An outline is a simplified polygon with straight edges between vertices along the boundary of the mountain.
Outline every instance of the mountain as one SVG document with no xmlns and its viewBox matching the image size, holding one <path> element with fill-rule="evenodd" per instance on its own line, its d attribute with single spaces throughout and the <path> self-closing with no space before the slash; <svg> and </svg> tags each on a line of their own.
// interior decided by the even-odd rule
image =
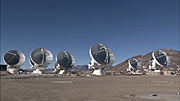
<svg viewBox="0 0 180 101">
<path fill-rule="evenodd" d="M 169 49 L 160 49 L 165 52 L 166 52 L 166 53 L 169 58 L 171 62 L 171 63 L 169 67 L 169 69 L 173 71 L 177 71 L 178 67 L 180 70 L 180 51 Z M 132 57 L 131 58 L 136 58 L 141 65 L 141 67 L 143 67 L 140 71 L 140 72 L 144 72 L 143 69 L 143 68 L 148 69 L 152 62 L 152 52 L 154 51 L 150 52 L 144 55 L 140 55 Z M 115 72 L 127 73 L 126 69 L 128 68 L 128 61 L 130 58 L 128 59 L 121 63 L 115 66 L 114 66 L 111 68 L 109 69 Z"/>
<path fill-rule="evenodd" d="M 74 71 L 79 72 L 89 71 L 88 66 L 89 65 L 78 65 L 73 67 Z"/>
</svg>

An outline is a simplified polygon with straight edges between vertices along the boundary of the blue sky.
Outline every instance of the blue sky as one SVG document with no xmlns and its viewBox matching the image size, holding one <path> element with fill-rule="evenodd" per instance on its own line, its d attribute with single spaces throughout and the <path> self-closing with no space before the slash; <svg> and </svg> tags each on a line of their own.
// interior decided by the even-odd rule
<svg viewBox="0 0 180 101">
<path fill-rule="evenodd" d="M 57 53 L 63 50 L 69 51 L 75 58 L 76 62 L 76 65 L 88 64 L 90 62 L 89 49 L 92 45 L 96 43 L 100 43 L 104 44 L 111 49 L 115 56 L 115 65 L 133 56 L 144 54 L 157 49 L 163 49 L 161 48 L 179 50 L 179 0 L 1 0 L 1 64 L 4 64 L 3 57 L 6 51 L 16 49 L 23 52 L 26 57 L 26 63 L 21 67 L 26 68 L 30 67 L 28 60 L 29 60 L 30 53 L 33 49 L 41 47 L 46 48 L 52 52 L 54 56 L 53 63 L 48 67 L 53 67 Z"/>
</svg>

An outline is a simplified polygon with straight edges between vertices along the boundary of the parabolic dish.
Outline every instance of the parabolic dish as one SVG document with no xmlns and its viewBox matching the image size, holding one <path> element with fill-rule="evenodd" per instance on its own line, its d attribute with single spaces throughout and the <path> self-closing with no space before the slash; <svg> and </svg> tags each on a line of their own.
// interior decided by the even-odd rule
<svg viewBox="0 0 180 101">
<path fill-rule="evenodd" d="M 100 64 L 106 65 L 111 64 L 115 63 L 114 62 L 114 56 L 112 52 L 105 46 L 101 44 L 97 44 L 93 45 L 90 49 L 90 53 L 94 59 L 94 60 Z"/>
<path fill-rule="evenodd" d="M 33 62 L 35 64 L 43 65 L 47 65 L 51 64 L 52 60 L 53 60 L 53 56 L 51 52 L 48 50 L 44 48 L 38 48 L 34 50 L 33 50 L 30 56 L 31 62 Z"/>
<path fill-rule="evenodd" d="M 141 67 L 138 62 L 135 58 L 131 58 L 129 61 L 129 63 L 133 68 L 137 70 L 141 69 Z"/>
<path fill-rule="evenodd" d="M 57 63 L 62 67 L 66 68 L 66 69 L 71 67 L 75 64 L 75 60 L 73 56 L 71 55 L 66 51 L 62 51 L 60 52 L 59 52 L 56 58 Z"/>
<path fill-rule="evenodd" d="M 164 67 L 168 67 L 169 63 L 169 60 L 165 52 L 161 50 L 157 50 L 153 52 L 154 57 L 157 62 L 158 63 Z"/>
<path fill-rule="evenodd" d="M 15 66 L 19 66 L 23 65 L 25 61 L 25 57 L 23 53 L 16 50 L 11 50 L 7 52 L 6 52 L 4 56 L 4 60 L 8 65 Z"/>
</svg>

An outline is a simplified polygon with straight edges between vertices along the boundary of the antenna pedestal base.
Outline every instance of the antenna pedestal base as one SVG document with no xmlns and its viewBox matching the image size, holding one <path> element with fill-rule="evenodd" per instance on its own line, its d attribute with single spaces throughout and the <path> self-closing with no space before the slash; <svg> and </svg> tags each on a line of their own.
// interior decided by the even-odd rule
<svg viewBox="0 0 180 101">
<path fill-rule="evenodd" d="M 12 74 L 18 74 L 19 72 L 18 73 L 19 67 L 15 68 L 9 67 L 7 67 L 7 71 Z"/>
<path fill-rule="evenodd" d="M 33 69 L 33 74 L 42 74 L 44 72 L 39 69 L 35 69 L 34 71 Z"/>
<path fill-rule="evenodd" d="M 65 72 L 65 70 L 60 70 L 58 74 L 63 75 Z"/>
<path fill-rule="evenodd" d="M 100 76 L 104 75 L 103 74 L 102 69 L 96 69 L 93 71 L 93 75 Z"/>
</svg>

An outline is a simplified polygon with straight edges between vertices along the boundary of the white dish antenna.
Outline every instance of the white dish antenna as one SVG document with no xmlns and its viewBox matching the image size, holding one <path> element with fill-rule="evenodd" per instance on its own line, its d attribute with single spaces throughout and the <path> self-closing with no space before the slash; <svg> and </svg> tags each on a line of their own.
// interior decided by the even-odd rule
<svg viewBox="0 0 180 101">
<path fill-rule="evenodd" d="M 101 44 L 96 44 L 94 45 L 90 48 L 90 49 L 89 53 L 91 58 L 92 59 L 90 64 L 88 64 L 89 69 L 94 69 L 93 74 L 93 75 L 97 75 L 101 76 L 103 74 L 102 71 L 103 68 L 112 66 L 112 65 L 114 62 L 114 55 L 111 50 L 106 47 L 105 45 Z"/>
<path fill-rule="evenodd" d="M 6 52 L 4 56 L 4 61 L 8 66 L 7 65 L 7 70 L 8 72 L 13 74 L 18 73 L 19 68 L 20 70 L 20 66 L 22 66 L 24 64 L 25 60 L 25 56 L 22 52 L 15 50 L 11 50 L 7 52 Z"/>
<path fill-rule="evenodd" d="M 74 66 L 75 62 L 75 59 L 74 58 L 69 52 L 65 51 L 61 51 L 61 53 L 60 51 L 56 57 L 55 71 L 58 71 L 59 69 L 59 74 L 63 74 L 67 71 L 66 70 Z"/>
<path fill-rule="evenodd" d="M 170 63 L 170 61 L 168 57 L 164 51 L 160 50 L 156 50 L 152 52 L 152 58 L 153 56 L 152 65 L 150 69 L 160 69 L 156 67 L 156 64 L 160 66 L 162 68 L 167 67 L 165 68 L 169 67 Z"/>
<path fill-rule="evenodd" d="M 141 68 L 141 66 L 137 59 L 133 58 L 132 58 L 128 60 L 129 67 L 127 69 L 128 72 L 132 74 L 137 74 L 137 73 Z"/>
<path fill-rule="evenodd" d="M 30 56 L 30 64 L 32 65 L 33 73 L 36 74 L 42 74 L 42 72 L 46 69 L 44 68 L 48 67 L 48 65 L 52 63 L 53 57 L 52 53 L 48 50 L 44 48 L 38 48 L 34 50 L 33 50 Z"/>
</svg>

